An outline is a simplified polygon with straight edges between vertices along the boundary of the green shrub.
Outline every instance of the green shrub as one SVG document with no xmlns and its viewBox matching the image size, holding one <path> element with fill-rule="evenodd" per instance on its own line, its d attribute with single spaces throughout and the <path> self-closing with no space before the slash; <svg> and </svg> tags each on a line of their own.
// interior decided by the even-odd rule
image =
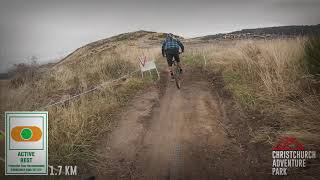
<svg viewBox="0 0 320 180">
<path fill-rule="evenodd" d="M 10 76 L 12 76 L 12 78 L 10 82 L 11 87 L 16 88 L 17 88 L 27 83 L 28 82 L 34 82 L 39 78 L 38 75 L 37 69 L 38 65 L 35 60 L 30 64 L 22 63 L 18 64 L 14 64 L 14 68 L 13 69 L 9 71 Z"/>
<path fill-rule="evenodd" d="M 319 78 L 320 72 L 320 36 L 313 36 L 315 37 L 310 37 L 305 46 L 305 58 L 306 64 L 310 74 L 314 75 L 318 75 Z"/>
</svg>

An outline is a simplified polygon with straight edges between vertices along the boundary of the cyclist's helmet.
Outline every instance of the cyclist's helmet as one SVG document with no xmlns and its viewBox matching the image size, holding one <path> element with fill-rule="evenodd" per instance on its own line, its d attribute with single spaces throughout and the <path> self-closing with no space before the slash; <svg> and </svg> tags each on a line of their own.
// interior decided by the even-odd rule
<svg viewBox="0 0 320 180">
<path fill-rule="evenodd" d="M 167 38 L 174 38 L 173 34 L 171 33 L 167 33 Z"/>
</svg>

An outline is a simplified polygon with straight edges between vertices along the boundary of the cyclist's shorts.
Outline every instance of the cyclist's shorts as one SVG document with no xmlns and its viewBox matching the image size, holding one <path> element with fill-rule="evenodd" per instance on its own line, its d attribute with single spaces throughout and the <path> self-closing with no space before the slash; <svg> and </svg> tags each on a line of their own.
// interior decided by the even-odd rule
<svg viewBox="0 0 320 180">
<path fill-rule="evenodd" d="M 166 55 L 167 59 L 167 62 L 169 66 L 172 66 L 173 62 L 173 58 L 177 61 L 175 62 L 180 62 L 179 54 L 177 53 L 173 54 L 169 53 L 171 54 L 167 53 Z"/>
</svg>

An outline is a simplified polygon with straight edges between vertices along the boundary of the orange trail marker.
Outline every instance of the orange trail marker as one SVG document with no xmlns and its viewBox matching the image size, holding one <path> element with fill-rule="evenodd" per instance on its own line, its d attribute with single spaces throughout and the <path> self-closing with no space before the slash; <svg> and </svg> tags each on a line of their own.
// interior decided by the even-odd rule
<svg viewBox="0 0 320 180">
<path fill-rule="evenodd" d="M 34 142 L 40 140 L 42 136 L 42 132 L 41 129 L 35 126 L 15 126 L 11 131 L 11 136 L 13 139 L 14 140 L 18 142 Z"/>
</svg>

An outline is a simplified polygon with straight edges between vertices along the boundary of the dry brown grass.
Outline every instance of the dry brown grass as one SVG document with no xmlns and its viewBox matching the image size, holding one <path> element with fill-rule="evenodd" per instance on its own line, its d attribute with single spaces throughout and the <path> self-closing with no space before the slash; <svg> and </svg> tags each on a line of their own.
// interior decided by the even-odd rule
<svg viewBox="0 0 320 180">
<path fill-rule="evenodd" d="M 209 71 L 221 72 L 227 89 L 233 92 L 235 99 L 248 111 L 262 114 L 265 118 L 261 120 L 249 119 L 248 124 L 251 131 L 252 142 L 274 143 L 271 136 L 277 133 L 286 134 L 292 134 L 311 144 L 318 144 L 320 125 L 320 99 L 319 94 L 304 63 L 304 55 L 305 39 L 280 39 L 268 41 L 246 41 L 224 42 L 187 50 L 183 62 L 192 66 L 204 68 Z M 141 42 L 134 41 L 117 44 L 104 44 L 96 45 L 91 48 L 83 48 L 73 55 L 51 68 L 38 70 L 35 77 L 26 75 L 28 80 L 20 83 L 18 87 L 11 87 L 7 85 L 1 84 L 1 93 L 0 97 L 2 117 L 4 111 L 31 110 L 38 110 L 49 104 L 66 98 L 89 89 L 100 83 L 120 77 L 138 68 L 137 59 L 142 55 L 159 59 L 160 52 L 160 48 L 141 49 L 137 47 Z M 50 163 L 54 165 L 70 165 L 75 164 L 85 167 L 94 167 L 103 160 L 95 151 L 95 145 L 99 143 L 99 139 L 109 133 L 116 122 L 118 110 L 125 106 L 132 96 L 152 82 L 148 79 L 144 80 L 135 77 L 131 77 L 124 81 L 107 87 L 91 94 L 83 96 L 75 101 L 68 102 L 61 105 L 49 108 L 49 129 Z"/>
<path fill-rule="evenodd" d="M 262 121 L 250 120 L 249 127 L 252 131 L 252 142 L 258 142 L 273 143 L 274 141 L 269 138 L 276 134 L 294 134 L 305 142 L 313 142 L 313 144 L 318 144 L 320 125 L 320 93 L 313 82 L 311 77 L 305 64 L 305 47 L 306 39 L 281 39 L 253 41 L 247 40 L 219 44 L 209 45 L 203 48 L 196 48 L 189 52 L 186 56 L 187 63 L 201 67 L 211 71 L 221 72 L 227 89 L 233 92 L 235 99 L 248 111 L 257 113 L 265 117 Z M 208 66 L 204 67 L 205 58 Z"/>
<path fill-rule="evenodd" d="M 50 118 L 49 131 L 50 163 L 56 164 L 75 164 L 83 168 L 96 168 L 95 164 L 103 164 L 104 158 L 97 158 L 96 149 L 96 145 L 100 143 L 102 138 L 106 138 L 109 133 L 117 123 L 117 115 L 130 99 L 134 95 L 140 90 L 148 85 L 148 82 L 144 81 L 139 78 L 129 78 L 124 82 L 115 86 L 111 86 L 89 95 L 81 97 L 79 100 L 71 102 L 62 106 L 57 106 L 49 109 Z"/>
<path fill-rule="evenodd" d="M 49 163 L 52 165 L 77 165 L 83 168 L 83 171 L 88 168 L 95 168 L 95 164 L 103 160 L 95 152 L 95 147 L 101 138 L 106 136 L 112 129 L 116 123 L 118 113 L 137 92 L 152 83 L 151 79 L 141 79 L 139 74 L 136 74 L 131 77 L 121 81 L 101 88 L 97 91 L 83 96 L 73 101 L 67 102 L 44 110 L 49 110 Z M 161 52 L 157 49 L 140 49 L 135 47 L 131 47 L 124 43 L 113 49 L 100 52 L 82 58 L 70 60 L 65 63 L 60 63 L 52 68 L 44 69 L 38 68 L 35 76 L 26 77 L 27 80 L 14 87 L 8 86 L 9 81 L 1 85 L 1 109 L 2 119 L 5 111 L 24 111 L 43 110 L 42 107 L 57 101 L 65 99 L 71 96 L 85 91 L 101 83 L 118 78 L 138 69 L 138 57 L 144 55 L 151 57 L 157 57 Z"/>
</svg>

